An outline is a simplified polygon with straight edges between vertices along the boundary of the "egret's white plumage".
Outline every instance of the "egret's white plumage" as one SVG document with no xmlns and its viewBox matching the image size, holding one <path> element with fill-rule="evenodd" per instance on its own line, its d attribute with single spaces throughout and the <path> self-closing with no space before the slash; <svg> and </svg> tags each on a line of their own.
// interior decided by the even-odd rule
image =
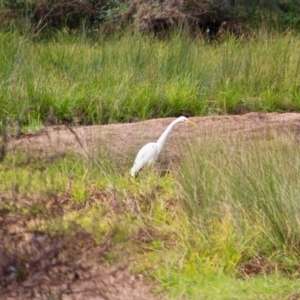
<svg viewBox="0 0 300 300">
<path fill-rule="evenodd" d="M 182 123 L 187 122 L 192 124 L 196 124 L 187 119 L 186 117 L 182 116 L 181 116 L 169 124 L 169 125 L 157 141 L 158 142 L 152 142 L 148 143 L 141 148 L 137 155 L 135 159 L 134 164 L 130 171 L 131 176 L 134 177 L 139 171 L 142 167 L 149 165 L 155 162 L 158 157 L 169 134 L 173 128 L 177 123 Z"/>
</svg>

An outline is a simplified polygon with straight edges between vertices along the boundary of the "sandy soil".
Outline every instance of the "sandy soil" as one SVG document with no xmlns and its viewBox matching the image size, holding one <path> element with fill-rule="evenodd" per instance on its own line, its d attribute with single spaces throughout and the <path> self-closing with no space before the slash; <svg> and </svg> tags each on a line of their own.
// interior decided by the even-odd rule
<svg viewBox="0 0 300 300">
<path fill-rule="evenodd" d="M 145 143 L 156 140 L 161 134 L 173 118 L 167 118 L 163 119 L 156 119 L 135 123 L 88 126 L 75 128 L 69 128 L 65 126 L 46 127 L 36 133 L 24 135 L 20 139 L 9 142 L 9 149 L 14 150 L 19 149 L 23 149 L 27 151 L 36 151 L 40 153 L 63 153 L 69 151 L 84 155 L 101 151 L 107 151 L 120 160 L 133 160 L 136 153 Z M 274 136 L 284 134 L 287 130 L 293 132 L 297 135 L 300 130 L 300 114 L 296 113 L 271 113 L 267 114 L 261 113 L 247 113 L 249 114 L 234 116 L 219 116 L 197 117 L 190 118 L 197 126 L 192 126 L 189 124 L 178 124 L 171 133 L 168 139 L 164 150 L 161 156 L 170 159 L 177 155 L 175 146 L 188 140 L 195 139 L 201 139 L 202 136 L 223 135 L 234 137 L 238 135 L 242 135 L 250 139 L 256 136 L 263 138 L 267 136 L 270 138 L 270 134 Z"/>
</svg>

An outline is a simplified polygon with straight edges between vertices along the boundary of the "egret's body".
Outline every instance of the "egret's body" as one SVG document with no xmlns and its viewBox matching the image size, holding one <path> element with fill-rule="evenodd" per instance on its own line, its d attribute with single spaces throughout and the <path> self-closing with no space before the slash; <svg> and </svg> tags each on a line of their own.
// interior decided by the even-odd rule
<svg viewBox="0 0 300 300">
<path fill-rule="evenodd" d="M 178 118 L 172 122 L 170 124 L 163 133 L 157 141 L 158 142 L 152 142 L 148 143 L 141 148 L 137 155 L 133 166 L 130 171 L 131 176 L 134 177 L 140 170 L 140 169 L 144 167 L 152 164 L 157 160 L 158 156 L 162 149 L 169 134 L 173 128 L 177 123 L 182 123 L 187 122 L 193 124 L 195 124 L 184 117 L 183 116 Z"/>
</svg>

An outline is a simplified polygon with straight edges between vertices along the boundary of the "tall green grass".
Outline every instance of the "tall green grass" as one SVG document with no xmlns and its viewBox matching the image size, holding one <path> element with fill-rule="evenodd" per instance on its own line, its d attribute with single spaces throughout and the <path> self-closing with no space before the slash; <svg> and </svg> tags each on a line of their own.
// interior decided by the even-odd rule
<svg viewBox="0 0 300 300">
<path fill-rule="evenodd" d="M 299 201 L 300 191 L 300 152 L 298 143 L 290 133 L 281 136 L 278 132 L 272 133 L 264 140 L 254 138 L 249 140 L 239 136 L 229 138 L 216 132 L 211 137 L 203 136 L 200 140 L 190 144 L 190 148 L 183 152 L 183 158 L 178 173 L 178 182 L 182 197 L 181 203 L 188 216 L 194 240 L 199 240 L 199 247 L 198 256 L 202 257 L 201 253 L 206 253 L 208 260 L 220 267 L 226 272 L 235 272 L 238 264 L 256 253 L 279 261 L 284 258 L 286 262 L 290 259 L 295 262 L 295 257 L 299 258 L 300 228 L 299 217 L 300 205 Z"/>
<path fill-rule="evenodd" d="M 91 41 L 82 36 L 72 36 L 63 32 L 56 35 L 48 40 L 38 41 L 13 31 L 0 33 L 0 73 L 1 77 L 0 88 L 0 118 L 17 116 L 23 108 L 30 105 L 34 108 L 26 117 L 26 122 L 42 123 L 49 112 L 49 107 L 54 106 L 58 120 L 80 124 L 87 124 L 117 122 L 169 116 L 232 113 L 242 106 L 245 110 L 264 111 L 283 111 L 300 110 L 299 80 L 300 74 L 299 36 L 291 34 L 284 35 L 260 33 L 255 37 L 242 41 L 229 38 L 220 44 L 209 45 L 179 34 L 163 41 L 144 36 L 125 34 L 121 37 Z"/>
</svg>

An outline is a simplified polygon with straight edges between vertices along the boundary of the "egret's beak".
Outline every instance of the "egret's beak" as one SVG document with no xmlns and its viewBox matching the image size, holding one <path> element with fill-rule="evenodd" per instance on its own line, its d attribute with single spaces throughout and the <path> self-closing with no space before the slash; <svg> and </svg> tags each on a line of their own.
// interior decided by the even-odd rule
<svg viewBox="0 0 300 300">
<path fill-rule="evenodd" d="M 187 120 L 187 122 L 193 125 L 195 125 L 197 124 L 189 120 Z"/>
</svg>

